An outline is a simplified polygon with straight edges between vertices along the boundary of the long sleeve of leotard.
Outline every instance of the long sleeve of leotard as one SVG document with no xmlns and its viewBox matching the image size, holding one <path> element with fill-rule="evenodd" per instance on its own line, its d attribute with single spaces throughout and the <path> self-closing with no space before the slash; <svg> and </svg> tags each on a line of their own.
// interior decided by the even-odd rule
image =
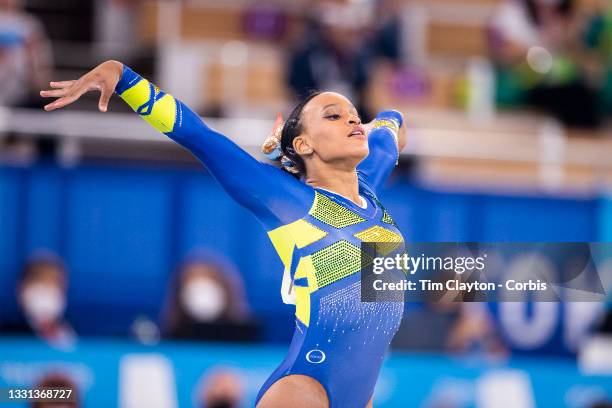
<svg viewBox="0 0 612 408">
<path fill-rule="evenodd" d="M 377 116 L 368 137 L 369 151 L 369 155 L 361 162 L 357 168 L 360 174 L 376 193 L 389 176 L 397 163 L 398 157 L 398 135 L 399 129 L 402 125 L 402 117 L 400 113 L 396 111 L 391 110 L 380 112 Z"/>
<path fill-rule="evenodd" d="M 287 173 L 273 166 L 258 161 L 226 137 L 206 125 L 201 118 L 180 101 L 161 90 L 124 65 L 122 76 L 114 91 L 136 112 L 152 126 L 186 148 L 198 158 L 227 192 L 238 202 L 250 210 L 270 229 L 296 220 L 304 216 L 309 210 L 314 198 L 314 191 Z"/>
</svg>

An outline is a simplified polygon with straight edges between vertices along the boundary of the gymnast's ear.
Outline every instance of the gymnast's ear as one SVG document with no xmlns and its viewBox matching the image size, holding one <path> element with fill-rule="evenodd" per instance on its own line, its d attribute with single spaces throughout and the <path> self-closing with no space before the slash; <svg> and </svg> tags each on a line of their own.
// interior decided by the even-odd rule
<svg viewBox="0 0 612 408">
<path fill-rule="evenodd" d="M 294 138 L 293 143 L 293 147 L 296 153 L 301 156 L 307 156 L 313 154 L 313 148 L 308 137 L 303 136 L 305 135 L 301 135 Z"/>
</svg>

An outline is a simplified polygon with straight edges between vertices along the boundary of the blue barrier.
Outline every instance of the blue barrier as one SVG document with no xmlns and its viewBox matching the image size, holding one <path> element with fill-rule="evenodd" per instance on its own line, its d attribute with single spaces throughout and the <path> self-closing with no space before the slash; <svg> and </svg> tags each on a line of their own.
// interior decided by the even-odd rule
<svg viewBox="0 0 612 408">
<path fill-rule="evenodd" d="M 266 340 L 289 340 L 292 310 L 282 304 L 279 294 L 282 266 L 263 230 L 249 213 L 234 203 L 203 169 L 162 169 L 158 167 L 85 165 L 70 169 L 62 169 L 49 164 L 25 168 L 0 167 L 0 281 L 0 320 L 16 313 L 15 286 L 20 266 L 32 250 L 43 247 L 57 251 L 67 262 L 70 272 L 69 303 L 68 314 L 79 332 L 89 334 L 122 333 L 138 315 L 146 315 L 156 320 L 160 316 L 168 280 L 175 266 L 189 250 L 202 246 L 218 250 L 233 260 L 243 274 L 248 299 L 266 326 Z M 610 238 L 601 231 L 601 220 L 609 211 L 599 211 L 598 199 L 582 199 L 506 196 L 438 192 L 420 186 L 398 172 L 382 193 L 382 199 L 409 240 L 418 241 L 590 241 Z M 109 308 L 121 312 L 108 317 Z"/>
<path fill-rule="evenodd" d="M 137 372 L 140 364 L 150 371 L 167 372 L 166 380 L 170 382 L 168 392 L 174 396 L 180 407 L 196 406 L 198 387 L 207 371 L 220 367 L 229 367 L 243 380 L 245 393 L 243 407 L 252 406 L 257 390 L 284 356 L 284 348 L 239 345 L 230 346 L 190 343 L 165 343 L 155 346 L 144 346 L 127 342 L 92 340 L 80 342 L 71 352 L 52 349 L 32 339 L 1 339 L 0 344 L 0 387 L 31 387 L 47 372 L 60 372 L 70 377 L 77 385 L 87 407 L 113 407 L 126 400 L 126 396 L 137 392 L 129 380 L 130 372 Z M 381 408 L 428 406 L 440 406 L 445 401 L 452 401 L 452 407 L 475 407 L 504 390 L 514 395 L 500 395 L 507 400 L 522 398 L 532 399 L 538 407 L 559 407 L 582 408 L 600 398 L 610 398 L 612 394 L 612 381 L 610 377 L 581 375 L 572 360 L 556 359 L 515 359 L 508 362 L 488 362 L 474 358 L 461 360 L 439 355 L 393 353 L 385 362 L 375 393 L 375 406 Z M 146 378 L 141 378 L 152 394 L 156 392 Z M 153 380 L 165 377 L 152 375 Z"/>
<path fill-rule="evenodd" d="M 605 198 L 607 199 L 602 199 L 601 203 L 600 216 L 601 220 L 600 225 L 600 232 L 601 240 L 605 242 L 612 242 L 612 197 Z"/>
</svg>

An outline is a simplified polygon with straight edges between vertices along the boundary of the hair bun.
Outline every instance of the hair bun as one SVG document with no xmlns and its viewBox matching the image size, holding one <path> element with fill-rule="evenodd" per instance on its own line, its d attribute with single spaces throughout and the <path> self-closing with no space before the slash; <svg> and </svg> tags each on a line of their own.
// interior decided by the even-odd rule
<svg viewBox="0 0 612 408">
<path fill-rule="evenodd" d="M 262 145 L 261 149 L 268 159 L 273 160 L 279 160 L 282 154 L 281 145 L 281 138 L 282 132 L 285 122 L 284 122 L 281 114 L 279 113 L 274 124 L 272 131 L 264 141 Z"/>
</svg>

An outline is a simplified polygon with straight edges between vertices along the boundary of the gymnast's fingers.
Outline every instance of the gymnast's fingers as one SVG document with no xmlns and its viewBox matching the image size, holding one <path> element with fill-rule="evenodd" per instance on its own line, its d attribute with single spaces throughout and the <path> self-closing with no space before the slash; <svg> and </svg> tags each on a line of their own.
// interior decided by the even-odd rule
<svg viewBox="0 0 612 408">
<path fill-rule="evenodd" d="M 44 107 L 45 111 L 52 111 L 57 109 L 62 108 L 74 102 L 80 98 L 87 90 L 85 89 L 80 88 L 73 90 L 66 95 L 60 98 L 49 104 Z"/>
<path fill-rule="evenodd" d="M 55 97 L 57 98 L 65 96 L 68 92 L 68 88 L 60 88 L 62 89 L 44 90 L 40 91 L 40 95 L 43 97 Z"/>
<path fill-rule="evenodd" d="M 69 80 L 67 81 L 56 81 L 50 82 L 50 86 L 53 88 L 67 88 L 73 85 L 76 81 L 77 80 Z"/>
</svg>

